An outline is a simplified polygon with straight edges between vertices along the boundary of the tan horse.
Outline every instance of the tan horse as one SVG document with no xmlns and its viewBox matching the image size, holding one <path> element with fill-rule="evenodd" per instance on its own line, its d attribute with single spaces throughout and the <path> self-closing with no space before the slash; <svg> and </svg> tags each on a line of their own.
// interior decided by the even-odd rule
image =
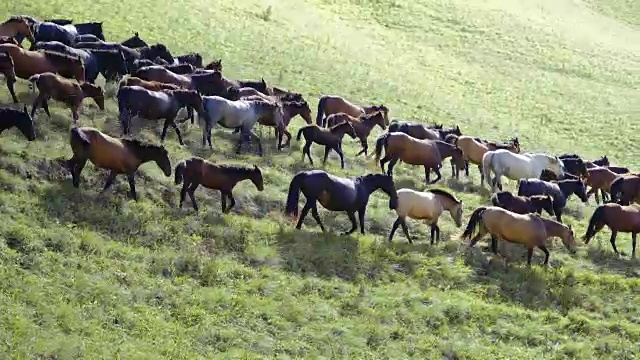
<svg viewBox="0 0 640 360">
<path fill-rule="evenodd" d="M 324 95 L 319 99 L 316 123 L 318 126 L 325 127 L 326 125 L 323 117 L 342 112 L 356 118 L 364 114 L 368 114 L 377 111 L 383 112 L 385 125 L 389 125 L 388 115 L 389 109 L 383 105 L 359 106 L 354 104 L 339 96 Z"/>
<path fill-rule="evenodd" d="M 0 24 L 0 36 L 14 37 L 15 39 L 16 35 L 21 35 L 29 40 L 31 44 L 35 44 L 35 40 L 30 26 L 28 22 L 23 18 L 19 16 L 13 16 L 4 22 Z"/>
<path fill-rule="evenodd" d="M 40 73 L 49 72 L 57 73 L 65 77 L 74 78 L 80 82 L 85 82 L 85 68 L 81 58 L 69 55 L 45 50 L 33 51 L 26 50 L 13 44 L 0 44 L 0 52 L 8 53 L 13 58 L 15 73 L 19 78 L 28 79 L 32 76 Z"/>
<path fill-rule="evenodd" d="M 465 162 L 470 162 L 478 166 L 481 177 L 481 181 L 480 185 L 483 185 L 484 181 L 484 174 L 482 168 L 482 158 L 486 152 L 496 150 L 501 147 L 497 144 L 492 142 L 484 142 L 470 136 L 463 136 L 458 136 L 454 143 L 456 146 L 462 150 L 464 156 Z M 519 144 L 516 144 L 514 140 L 512 140 L 506 145 L 506 149 L 515 153 L 519 153 L 520 151 Z M 468 166 L 466 163 L 465 168 L 465 175 L 469 176 Z"/>
<path fill-rule="evenodd" d="M 331 127 L 337 124 L 345 121 L 351 123 L 356 133 L 356 135 L 361 142 L 362 150 L 355 155 L 358 156 L 364 153 L 365 156 L 368 156 L 368 144 L 367 140 L 373 128 L 377 125 L 384 131 L 386 128 L 384 114 L 382 111 L 376 111 L 372 113 L 362 115 L 356 118 L 344 113 L 333 114 L 326 117 L 325 121 L 328 127 Z"/>
<path fill-rule="evenodd" d="M 605 201 L 604 196 L 604 192 L 609 193 L 611 184 L 619 175 L 605 167 L 595 167 L 593 168 L 587 169 L 587 174 L 585 185 L 592 187 L 587 193 L 587 198 L 594 194 L 595 194 L 596 203 L 599 204 L 600 200 L 598 194 L 599 189 L 603 194 L 603 201 Z"/>
<path fill-rule="evenodd" d="M 486 207 L 482 206 L 476 209 L 472 214 L 469 222 L 463 234 L 462 239 L 470 239 L 476 228 L 479 224 L 479 230 L 468 246 L 472 247 L 487 234 L 491 234 L 492 241 L 491 246 L 493 253 L 498 254 L 496 241 L 500 238 L 509 242 L 521 244 L 527 247 L 527 263 L 530 267 L 534 247 L 539 247 L 545 254 L 544 266 L 548 264 L 550 254 L 546 246 L 548 238 L 553 236 L 561 238 L 565 246 L 571 253 L 575 253 L 575 242 L 574 233 L 571 226 L 566 226 L 554 220 L 543 218 L 536 214 L 518 214 L 499 207 L 492 206 Z"/>
<path fill-rule="evenodd" d="M 462 226 L 463 203 L 450 193 L 446 191 L 438 189 L 430 189 L 424 192 L 415 191 L 415 190 L 405 188 L 397 190 L 398 198 L 398 205 L 396 211 L 398 217 L 394 223 L 388 239 L 390 243 L 398 226 L 402 226 L 402 230 L 410 243 L 413 243 L 408 231 L 406 223 L 406 217 L 418 220 L 424 220 L 426 224 L 430 225 L 431 231 L 431 244 L 440 240 L 440 229 L 437 224 L 440 216 L 444 211 L 448 211 L 458 227 Z"/>
<path fill-rule="evenodd" d="M 620 255 L 615 243 L 616 237 L 618 232 L 631 233 L 632 241 L 632 258 L 636 258 L 636 237 L 640 230 L 640 207 L 635 204 L 627 206 L 622 206 L 618 204 L 609 203 L 598 206 L 591 217 L 585 236 L 583 238 L 586 244 L 606 225 L 611 229 L 611 236 L 610 241 L 616 254 Z"/>
</svg>

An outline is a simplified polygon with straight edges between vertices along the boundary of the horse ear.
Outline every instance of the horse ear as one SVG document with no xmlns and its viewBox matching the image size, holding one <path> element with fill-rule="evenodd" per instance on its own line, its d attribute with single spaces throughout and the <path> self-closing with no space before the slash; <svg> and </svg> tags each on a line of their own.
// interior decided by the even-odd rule
<svg viewBox="0 0 640 360">
<path fill-rule="evenodd" d="M 135 37 L 139 37 L 139 33 L 137 32 L 135 32 L 134 35 Z"/>
<path fill-rule="evenodd" d="M 23 111 L 28 114 L 28 110 L 26 104 L 23 104 Z"/>
</svg>

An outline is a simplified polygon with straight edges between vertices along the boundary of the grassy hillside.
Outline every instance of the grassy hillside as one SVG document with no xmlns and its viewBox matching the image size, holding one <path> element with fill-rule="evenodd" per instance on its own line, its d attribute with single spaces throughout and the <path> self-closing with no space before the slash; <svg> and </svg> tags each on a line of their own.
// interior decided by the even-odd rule
<svg viewBox="0 0 640 360">
<path fill-rule="evenodd" d="M 41 111 L 37 116 L 38 141 L 26 144 L 15 129 L 0 136 L 0 208 L 4 218 L 0 225 L 0 353 L 12 358 L 124 358 L 128 359 L 259 358 L 400 358 L 521 359 L 566 358 L 630 359 L 640 352 L 640 270 L 638 261 L 613 256 L 606 231 L 571 257 L 559 242 L 551 248 L 551 269 L 524 266 L 525 249 L 501 244 L 507 261 L 492 257 L 480 246 L 469 251 L 456 236 L 459 231 L 446 214 L 441 220 L 444 242 L 430 247 L 427 227 L 412 220 L 409 231 L 425 240 L 409 245 L 401 234 L 391 245 L 385 240 L 394 218 L 381 194 L 374 195 L 367 216 L 368 236 L 333 236 L 349 227 L 345 214 L 320 213 L 331 232 L 323 235 L 310 216 L 300 232 L 281 215 L 289 181 L 295 172 L 312 167 L 302 161 L 299 143 L 278 154 L 271 131 L 261 131 L 267 145 L 265 158 L 233 154 L 234 137 L 224 130 L 214 131 L 214 151 L 200 148 L 198 126 L 184 125 L 186 147 L 180 147 L 172 131 L 165 140 L 173 162 L 194 154 L 220 162 L 258 164 L 265 174 L 265 191 L 259 192 L 247 181 L 236 188 L 237 207 L 233 214 L 220 214 L 219 194 L 199 188 L 200 212 L 177 208 L 178 190 L 152 163 L 141 167 L 138 183 L 139 203 L 126 198 L 127 182 L 120 178 L 105 196 L 98 195 L 106 173 L 87 165 L 78 191 L 56 159 L 71 156 L 67 142 L 70 111 L 57 107 L 51 121 Z M 122 40 L 136 30 L 147 41 L 166 43 L 176 54 L 199 50 L 207 60 L 222 57 L 227 77 L 247 79 L 264 77 L 268 83 L 302 92 L 314 106 L 320 94 L 339 94 L 360 103 L 382 102 L 391 109 L 390 117 L 459 124 L 463 132 L 497 140 L 517 135 L 526 151 L 577 152 L 589 158 L 607 154 L 614 163 L 640 169 L 636 148 L 640 97 L 640 35 L 637 6 L 632 1 L 388 0 L 303 0 L 210 2 L 191 0 L 175 2 L 98 0 L 89 2 L 52 0 L 0 3 L 2 18 L 14 14 L 104 21 L 107 39 Z M 451 180 L 448 165 L 443 182 L 465 201 L 465 223 L 474 207 L 487 203 L 488 191 L 479 187 L 479 176 L 473 167 L 471 179 Z M 354 176 L 378 169 L 369 162 L 351 156 L 359 150 L 356 141 L 346 140 L 346 170 L 333 155 L 325 169 L 339 175 Z M 110 100 L 103 114 L 91 103 L 81 113 L 81 122 L 119 135 L 115 102 Z M 566 219 L 581 237 L 593 209 L 572 198 Z M 395 181 L 399 187 L 425 189 L 423 170 L 399 164 Z M 142 121 L 133 128 L 145 139 L 157 141 L 161 125 Z M 617 246 L 629 255 L 630 235 L 620 233 Z M 21 80 L 20 97 L 27 102 L 32 97 Z M 314 145 L 313 153 L 319 163 L 322 150 Z M 2 90 L 1 102 L 10 102 L 8 91 Z M 537 252 L 533 262 L 543 261 Z"/>
</svg>

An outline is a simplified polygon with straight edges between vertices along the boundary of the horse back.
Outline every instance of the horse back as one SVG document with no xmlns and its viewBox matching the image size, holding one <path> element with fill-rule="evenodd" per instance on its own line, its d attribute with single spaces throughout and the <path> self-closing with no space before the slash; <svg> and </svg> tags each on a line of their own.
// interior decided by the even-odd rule
<svg viewBox="0 0 640 360">
<path fill-rule="evenodd" d="M 519 214 L 512 211 L 497 207 L 490 207 L 482 214 L 483 224 L 491 233 L 499 236 L 504 240 L 525 245 L 531 247 L 537 246 L 541 242 L 546 241 L 546 231 L 543 223 L 536 215 L 528 214 Z"/>
<path fill-rule="evenodd" d="M 343 112 L 352 116 L 357 117 L 364 114 L 364 110 L 360 107 L 350 102 L 342 97 L 338 96 L 326 95 L 328 96 L 324 96 L 325 100 L 325 106 L 324 110 L 327 115 Z"/>
</svg>

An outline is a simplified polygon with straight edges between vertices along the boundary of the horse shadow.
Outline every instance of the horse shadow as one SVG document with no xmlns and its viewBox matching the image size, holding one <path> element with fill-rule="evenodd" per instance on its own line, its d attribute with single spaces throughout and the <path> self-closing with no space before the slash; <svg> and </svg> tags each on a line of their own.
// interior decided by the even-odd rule
<svg viewBox="0 0 640 360">
<path fill-rule="evenodd" d="M 587 255 L 594 266 L 603 272 L 610 272 L 630 278 L 640 278 L 640 260 L 631 258 L 630 256 L 623 251 L 621 251 L 622 256 L 619 256 L 612 251 L 608 251 L 601 246 L 597 247 L 589 247 L 587 250 Z"/>
</svg>

